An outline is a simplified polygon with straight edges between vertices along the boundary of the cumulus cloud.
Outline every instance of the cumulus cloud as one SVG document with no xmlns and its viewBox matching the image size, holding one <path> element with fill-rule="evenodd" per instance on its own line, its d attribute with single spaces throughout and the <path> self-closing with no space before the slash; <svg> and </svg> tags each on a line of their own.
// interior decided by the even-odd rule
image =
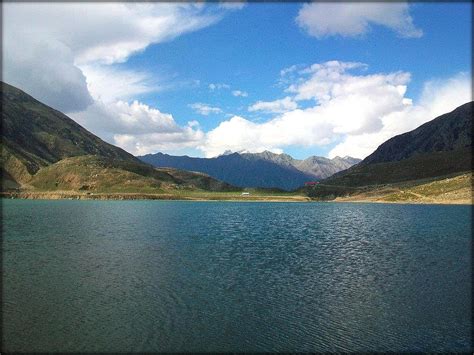
<svg viewBox="0 0 474 355">
<path fill-rule="evenodd" d="M 264 150 L 274 151 L 290 145 L 300 145 L 327 144 L 331 142 L 332 138 L 331 125 L 322 122 L 318 125 L 312 124 L 312 117 L 315 115 L 309 110 L 296 110 L 283 114 L 282 116 L 261 124 L 256 123 L 239 116 L 234 116 L 229 120 L 220 123 L 218 127 L 207 133 L 204 144 L 199 148 L 209 157 L 216 156 L 227 150 L 238 151 L 260 152 Z"/>
<path fill-rule="evenodd" d="M 388 139 L 396 135 L 401 134 L 414 129 L 423 124 L 443 114 L 451 111 L 457 107 L 467 102 L 472 101 L 471 80 L 466 73 L 461 73 L 444 80 L 437 79 L 425 83 L 420 100 L 416 105 L 408 104 L 403 110 L 390 113 L 382 117 L 382 126 L 380 130 L 370 133 L 354 134 L 350 134 L 344 137 L 343 141 L 329 152 L 329 157 L 349 155 L 362 158 L 372 153 L 377 147 Z"/>
<path fill-rule="evenodd" d="M 72 51 L 62 43 L 51 39 L 46 41 L 41 40 L 29 42 L 15 36 L 9 36 L 10 32 L 4 29 L 3 44 L 3 80 L 8 83 L 24 90 L 37 99 L 63 112 L 81 111 L 94 101 L 88 91 L 85 74 L 74 64 L 74 57 Z M 4 14 L 4 23 L 8 15 Z"/>
<path fill-rule="evenodd" d="M 88 3 L 84 4 L 72 3 L 5 3 L 3 7 L 3 45 L 4 59 L 3 76 L 4 80 L 23 89 L 38 99 L 64 112 L 81 111 L 93 102 L 87 86 L 85 72 L 88 65 L 109 64 L 125 61 L 129 56 L 144 49 L 151 44 L 170 40 L 178 36 L 213 24 L 222 17 L 224 10 L 216 11 L 217 7 L 212 8 L 196 4 L 166 4 Z"/>
<path fill-rule="evenodd" d="M 417 38 L 422 36 L 423 32 L 414 25 L 413 20 L 409 12 L 409 7 L 407 3 L 378 3 L 374 2 L 364 3 L 350 2 L 352 3 L 313 3 L 303 5 L 296 18 L 297 24 L 313 37 L 320 38 L 338 35 L 346 37 L 354 37 L 366 34 L 370 29 L 372 25 L 377 25 L 384 26 L 393 30 L 401 37 L 412 38 Z"/>
<path fill-rule="evenodd" d="M 76 121 L 111 143 L 115 144 L 133 154 L 138 155 L 173 149 L 195 146 L 201 143 L 204 134 L 200 129 L 197 121 L 191 121 L 184 127 L 177 124 L 172 115 L 163 112 L 135 100 L 131 103 L 118 101 L 105 104 L 98 100 L 86 110 L 71 114 Z"/>
<path fill-rule="evenodd" d="M 247 97 L 248 95 L 248 93 L 244 91 L 238 90 L 233 90 L 232 93 L 233 96 L 240 97 Z"/>
<path fill-rule="evenodd" d="M 185 149 L 188 148 L 193 148 L 199 144 L 200 144 L 205 134 L 200 130 L 196 130 L 189 126 L 183 127 L 181 132 L 158 132 L 139 135 L 115 134 L 113 138 L 116 145 L 135 155 L 143 155 L 151 153 L 172 151 Z"/>
<path fill-rule="evenodd" d="M 68 114 L 95 134 L 134 153 L 150 152 L 154 149 L 160 148 L 195 145 L 202 140 L 203 134 L 195 120 L 184 126 L 179 126 L 172 116 L 137 101 L 129 101 L 138 95 L 161 90 L 165 87 L 148 73 L 126 69 L 116 64 L 124 62 L 131 56 L 146 49 L 149 45 L 171 40 L 183 34 L 201 29 L 217 22 L 229 11 L 239 10 L 240 6 L 229 8 L 215 4 L 207 5 L 200 3 L 80 3 L 5 3 L 3 7 L 3 80 L 24 90 L 41 101 Z"/>
<path fill-rule="evenodd" d="M 288 146 L 315 147 L 337 144 L 329 153 L 330 157 L 347 155 L 363 158 L 376 149 L 378 145 L 390 137 L 410 130 L 470 100 L 470 81 L 466 73 L 444 81 L 437 80 L 426 83 L 422 97 L 416 105 L 405 95 L 410 81 L 410 74 L 406 72 L 378 73 L 372 74 L 367 73 L 368 67 L 361 63 L 331 61 L 316 64 L 298 71 L 299 79 L 286 88 L 286 92 L 291 93 L 293 101 L 309 100 L 314 103 L 305 109 L 290 109 L 265 122 L 256 123 L 239 116 L 235 116 L 223 122 L 207 134 L 200 149 L 209 157 L 218 155 L 227 150 L 235 151 L 246 150 L 256 152 L 264 150 L 278 150 Z"/>
<path fill-rule="evenodd" d="M 99 62 L 108 64 L 125 61 L 129 56 L 144 49 L 150 44 L 167 41 L 185 33 L 200 29 L 218 21 L 222 16 L 222 12 L 211 11 L 216 9 L 197 4 L 111 3 L 38 3 L 34 4 L 22 3 L 9 3 L 4 6 L 5 34 L 22 35 L 36 39 L 40 37 L 44 39 L 53 38 L 71 49 L 77 63 L 81 64 L 95 62 Z"/>
<path fill-rule="evenodd" d="M 258 101 L 247 109 L 251 112 L 258 111 L 273 113 L 281 113 L 292 110 L 296 109 L 298 105 L 295 101 L 293 101 L 291 97 L 287 96 L 285 98 L 273 101 L 266 102 L 262 101 Z"/>
<path fill-rule="evenodd" d="M 211 106 L 203 103 L 194 103 L 189 105 L 194 111 L 202 115 L 216 114 L 224 112 L 220 109 L 221 108 Z"/>
</svg>

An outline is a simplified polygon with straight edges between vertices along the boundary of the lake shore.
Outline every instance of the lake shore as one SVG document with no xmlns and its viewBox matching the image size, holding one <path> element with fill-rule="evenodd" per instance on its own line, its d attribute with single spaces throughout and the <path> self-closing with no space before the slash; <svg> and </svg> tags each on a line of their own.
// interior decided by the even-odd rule
<svg viewBox="0 0 474 355">
<path fill-rule="evenodd" d="M 359 191 L 351 192 L 344 196 L 335 196 L 333 202 L 377 203 L 416 204 L 473 205 L 472 171 L 458 175 L 454 175 L 433 179 L 427 179 L 408 181 L 389 184 L 361 187 Z"/>
<path fill-rule="evenodd" d="M 242 196 L 238 194 L 231 194 L 209 193 L 184 195 L 165 193 L 160 194 L 148 193 L 86 193 L 71 191 L 52 192 L 34 191 L 21 191 L 19 192 L 1 192 L 0 197 L 11 199 L 34 199 L 57 200 L 65 199 L 74 200 L 170 200 L 193 201 L 237 201 L 241 202 L 245 201 L 250 202 L 309 202 L 312 200 L 308 196 L 296 195 L 285 196 L 279 195 L 256 195 Z"/>
<path fill-rule="evenodd" d="M 239 202 L 317 202 L 340 203 L 368 203 L 391 204 L 432 204 L 455 205 L 472 205 L 474 200 L 465 194 L 457 198 L 454 196 L 441 196 L 426 198 L 415 196 L 411 199 L 391 199 L 384 195 L 372 195 L 370 196 L 360 195 L 345 197 L 338 197 L 332 200 L 322 200 L 312 199 L 306 196 L 300 195 L 255 195 L 243 196 L 236 194 L 209 193 L 184 195 L 167 193 L 155 194 L 157 193 L 89 193 L 70 191 L 62 191 L 58 192 L 50 191 L 18 191 L 13 192 L 1 192 L 0 197 L 8 199 L 30 199 L 53 200 L 162 200 L 187 201 L 216 201 Z"/>
<path fill-rule="evenodd" d="M 387 204 L 402 204 L 425 205 L 430 205 L 434 204 L 439 205 L 472 205 L 473 203 L 472 199 L 461 199 L 457 200 L 443 199 L 425 199 L 404 201 L 402 200 L 397 200 L 393 201 L 381 199 L 359 198 L 354 197 L 352 198 L 337 198 L 329 202 L 342 203 L 340 202 L 349 203 L 364 203 Z"/>
</svg>

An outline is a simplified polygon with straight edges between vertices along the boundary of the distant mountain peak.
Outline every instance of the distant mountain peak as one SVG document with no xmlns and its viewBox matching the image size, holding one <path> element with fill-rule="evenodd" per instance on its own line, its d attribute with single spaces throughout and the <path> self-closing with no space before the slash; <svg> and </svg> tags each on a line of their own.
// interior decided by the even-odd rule
<svg viewBox="0 0 474 355">
<path fill-rule="evenodd" d="M 244 151 L 234 152 L 227 150 L 216 158 L 195 158 L 157 155 L 147 155 L 139 158 L 146 162 L 158 167 L 172 167 L 186 170 L 199 171 L 234 185 L 242 187 L 254 187 L 279 188 L 287 190 L 291 190 L 299 187 L 309 180 L 319 180 L 345 169 L 360 161 L 354 158 L 347 160 L 341 158 L 333 161 L 328 158 L 313 156 L 303 160 L 296 159 L 285 153 L 275 153 L 267 150 L 257 153 L 251 153 Z"/>
</svg>

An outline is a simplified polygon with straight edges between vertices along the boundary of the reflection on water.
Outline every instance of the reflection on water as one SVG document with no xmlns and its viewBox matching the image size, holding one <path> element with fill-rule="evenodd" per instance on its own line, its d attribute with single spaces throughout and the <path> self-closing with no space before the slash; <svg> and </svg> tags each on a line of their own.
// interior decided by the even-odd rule
<svg viewBox="0 0 474 355">
<path fill-rule="evenodd" d="M 470 253 L 471 249 L 471 206 L 436 206 L 349 204 L 180 202 L 156 201 L 14 201 L 3 201 L 3 323 L 4 351 L 89 351 L 99 352 L 214 351 L 469 351 L 471 347 Z"/>
</svg>

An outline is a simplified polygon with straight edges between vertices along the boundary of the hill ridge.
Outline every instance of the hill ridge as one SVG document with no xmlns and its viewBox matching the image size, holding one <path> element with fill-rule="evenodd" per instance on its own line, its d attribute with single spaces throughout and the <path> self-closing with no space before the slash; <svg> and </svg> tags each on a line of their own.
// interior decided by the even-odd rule
<svg viewBox="0 0 474 355">
<path fill-rule="evenodd" d="M 370 155 L 358 164 L 344 171 L 338 173 L 322 181 L 318 187 L 306 189 L 310 196 L 321 198 L 343 196 L 353 193 L 362 189 L 369 189 L 408 181 L 429 180 L 472 172 L 473 163 L 472 146 L 472 110 L 474 102 L 469 102 L 420 126 L 413 130 L 391 138 L 382 144 Z"/>
<path fill-rule="evenodd" d="M 234 187 L 205 175 L 178 171 L 177 169 L 159 170 L 143 162 L 124 150 L 104 141 L 61 112 L 42 103 L 26 93 L 1 81 L 2 109 L 1 160 L 2 190 L 19 189 L 103 189 L 122 190 L 132 183 L 135 189 L 148 191 L 173 188 L 177 186 L 191 189 L 230 190 Z"/>
</svg>

